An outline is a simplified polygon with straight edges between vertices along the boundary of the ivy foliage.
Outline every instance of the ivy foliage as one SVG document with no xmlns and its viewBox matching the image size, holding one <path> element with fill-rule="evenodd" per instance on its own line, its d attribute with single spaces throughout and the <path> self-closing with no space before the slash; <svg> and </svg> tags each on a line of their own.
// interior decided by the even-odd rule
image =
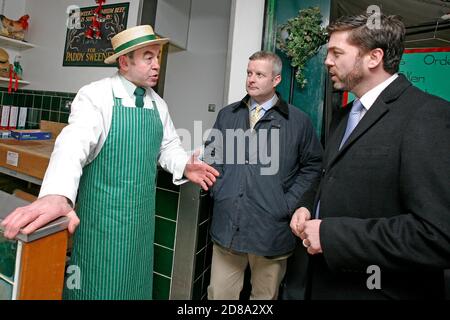
<svg viewBox="0 0 450 320">
<path fill-rule="evenodd" d="M 326 43 L 327 39 L 326 29 L 321 26 L 322 16 L 318 7 L 312 7 L 300 10 L 296 17 L 288 19 L 286 23 L 279 26 L 277 34 L 277 48 L 284 52 L 291 61 L 291 66 L 295 68 L 296 72 L 296 81 L 301 88 L 304 88 L 307 83 L 304 73 L 305 66 L 308 60 L 317 53 L 322 45 Z"/>
</svg>

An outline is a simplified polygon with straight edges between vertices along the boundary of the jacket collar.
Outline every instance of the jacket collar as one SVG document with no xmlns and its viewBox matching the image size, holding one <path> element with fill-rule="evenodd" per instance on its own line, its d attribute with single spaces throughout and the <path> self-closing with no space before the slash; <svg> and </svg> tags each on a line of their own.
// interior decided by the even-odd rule
<svg viewBox="0 0 450 320">
<path fill-rule="evenodd" d="M 278 96 L 278 100 L 276 103 L 271 109 L 277 110 L 280 113 L 286 118 L 290 117 L 289 116 L 289 111 L 288 104 L 282 99 L 280 94 L 276 91 L 277 98 Z M 250 96 L 247 94 L 240 102 L 235 104 L 233 107 L 233 112 L 235 112 L 240 108 L 248 108 L 249 106 Z"/>
<path fill-rule="evenodd" d="M 391 102 L 396 100 L 406 89 L 412 85 L 410 81 L 406 79 L 406 78 L 403 74 L 399 74 L 399 76 L 380 94 L 379 99 L 380 99 L 387 104 Z"/>
</svg>

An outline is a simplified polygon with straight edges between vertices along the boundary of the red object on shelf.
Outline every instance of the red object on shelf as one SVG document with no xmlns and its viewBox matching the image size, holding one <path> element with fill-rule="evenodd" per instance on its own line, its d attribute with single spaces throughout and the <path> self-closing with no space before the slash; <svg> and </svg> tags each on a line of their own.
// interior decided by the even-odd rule
<svg viewBox="0 0 450 320">
<path fill-rule="evenodd" d="M 9 71 L 9 78 L 8 93 L 11 93 L 13 89 L 13 79 L 15 80 L 14 87 L 14 91 L 17 91 L 18 89 L 19 79 L 18 74 L 13 70 L 13 66 L 11 63 Z"/>
</svg>

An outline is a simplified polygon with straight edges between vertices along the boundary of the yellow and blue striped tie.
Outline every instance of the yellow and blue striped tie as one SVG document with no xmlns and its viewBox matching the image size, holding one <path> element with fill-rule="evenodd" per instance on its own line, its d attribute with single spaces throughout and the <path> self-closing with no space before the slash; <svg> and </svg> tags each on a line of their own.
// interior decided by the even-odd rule
<svg viewBox="0 0 450 320">
<path fill-rule="evenodd" d="M 250 118 L 250 128 L 253 129 L 256 123 L 257 123 L 261 116 L 261 106 L 259 105 L 258 104 L 252 112 Z"/>
</svg>

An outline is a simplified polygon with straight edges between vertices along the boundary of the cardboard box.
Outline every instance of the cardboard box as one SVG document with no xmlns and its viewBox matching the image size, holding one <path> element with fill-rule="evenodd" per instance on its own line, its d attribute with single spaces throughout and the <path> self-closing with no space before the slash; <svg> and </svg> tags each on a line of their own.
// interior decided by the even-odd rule
<svg viewBox="0 0 450 320">
<path fill-rule="evenodd" d="M 11 132 L 8 130 L 0 130 L 0 139 L 10 139 L 11 137 Z"/>
<path fill-rule="evenodd" d="M 46 140 L 51 139 L 51 132 L 44 131 L 38 130 L 11 130 L 11 137 L 12 137 L 18 140 Z"/>
</svg>

